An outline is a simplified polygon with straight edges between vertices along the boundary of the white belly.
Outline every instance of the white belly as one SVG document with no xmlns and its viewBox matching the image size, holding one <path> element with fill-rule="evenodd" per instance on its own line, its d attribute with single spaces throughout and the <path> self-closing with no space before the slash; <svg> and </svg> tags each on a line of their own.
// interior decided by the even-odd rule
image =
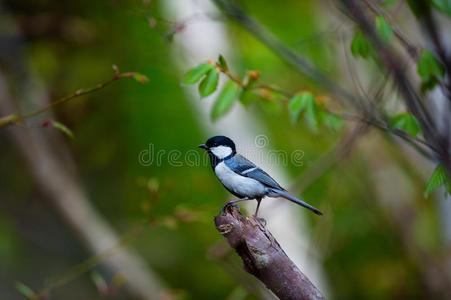
<svg viewBox="0 0 451 300">
<path fill-rule="evenodd" d="M 220 162 L 215 168 L 215 172 L 220 181 L 230 190 L 237 194 L 252 198 L 258 197 L 262 197 L 266 194 L 266 190 L 265 186 L 256 180 L 246 177 L 238 175 L 227 167 L 224 162 Z"/>
</svg>

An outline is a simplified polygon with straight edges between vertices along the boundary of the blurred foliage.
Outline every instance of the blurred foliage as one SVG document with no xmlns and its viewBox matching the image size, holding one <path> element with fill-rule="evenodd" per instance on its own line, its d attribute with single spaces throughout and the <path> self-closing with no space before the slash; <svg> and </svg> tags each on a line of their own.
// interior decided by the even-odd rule
<svg viewBox="0 0 451 300">
<path fill-rule="evenodd" d="M 158 220 L 158 226 L 146 226 L 130 243 L 182 299 L 252 299 L 233 275 L 207 256 L 209 249 L 221 238 L 212 224 L 212 218 L 229 195 L 213 176 L 206 160 L 194 168 L 183 163 L 184 155 L 206 139 L 210 129 L 201 127 L 196 111 L 187 100 L 186 85 L 199 82 L 199 92 L 203 98 L 215 92 L 219 76 L 237 75 L 244 78 L 239 87 L 232 79 L 216 96 L 211 117 L 215 120 L 237 105 L 245 104 L 248 113 L 264 121 L 264 134 L 270 137 L 272 148 L 292 152 L 301 148 L 305 154 L 302 167 L 289 163 L 284 166 L 294 180 L 309 170 L 322 155 L 332 149 L 349 127 L 325 109 L 323 90 L 293 70 L 236 24 L 226 22 L 232 44 L 241 58 L 233 64 L 221 56 L 217 65 L 205 61 L 184 75 L 178 69 L 171 54 L 171 42 L 183 33 L 183 26 L 174 27 L 163 12 L 163 1 L 111 0 L 88 1 L 4 0 L 2 21 L 21 34 L 21 61 L 15 62 L 32 75 L 11 72 L 11 78 L 21 81 L 21 76 L 35 76 L 40 86 L 54 99 L 110 78 L 112 65 L 147 76 L 150 82 L 142 86 L 131 80 L 119 82 L 100 91 L 55 108 L 56 120 L 52 125 L 75 138 L 66 140 L 75 160 L 82 182 L 95 206 L 119 232 L 125 234 L 146 220 Z M 423 287 L 424 272 L 407 252 L 395 217 L 380 207 L 380 185 L 370 170 L 396 168 L 411 198 L 399 201 L 413 201 L 417 216 L 412 229 L 414 242 L 434 255 L 443 248 L 434 205 L 423 200 L 424 176 L 415 176 L 418 166 L 412 168 L 395 145 L 374 132 L 346 161 L 328 171 L 303 192 L 303 199 L 326 212 L 324 219 L 307 216 L 312 242 L 322 260 L 331 295 L 338 299 L 420 298 L 428 296 Z M 21 299 L 20 293 L 30 295 L 44 286 L 47 280 L 88 259 L 90 255 L 54 212 L 30 177 L 27 168 L 11 144 L 3 142 L 0 148 L 0 260 L 0 299 Z M 251 0 L 242 2 L 260 20 L 285 42 L 338 82 L 350 84 L 341 73 L 337 55 L 342 47 L 336 28 L 325 28 L 322 21 L 326 13 L 318 1 L 287 1 Z M 92 299 L 103 296 L 120 299 L 127 298 L 119 278 L 107 278 L 108 272 L 97 267 L 92 272 L 88 272 L 51 291 L 52 299 Z M 435 85 L 443 74 L 440 64 L 430 52 L 424 52 L 417 68 L 423 82 Z M 365 59 L 371 56 L 371 46 L 362 34 L 352 28 L 346 28 L 350 44 L 344 45 L 346 50 Z M 420 132 L 414 116 L 401 114 L 394 117 L 393 126 L 414 136 Z M 393 35 L 392 28 L 382 16 L 375 19 L 380 37 L 388 41 Z M 288 97 L 268 88 L 248 93 L 259 81 L 290 92 Z M 436 170 L 427 189 L 445 184 L 443 175 Z M 398 181 L 388 181 L 383 189 L 398 190 Z M 39 130 L 45 131 L 38 118 L 30 121 Z M 444 1 L 434 1 L 434 5 L 449 11 Z M 178 150 L 183 156 L 168 158 Z M 317 128 L 320 122 L 329 128 Z M 147 81 L 139 74 L 137 81 Z M 5 141 L 7 137 L 0 132 L 0 138 Z M 15 91 L 18 97 L 25 92 Z"/>
</svg>

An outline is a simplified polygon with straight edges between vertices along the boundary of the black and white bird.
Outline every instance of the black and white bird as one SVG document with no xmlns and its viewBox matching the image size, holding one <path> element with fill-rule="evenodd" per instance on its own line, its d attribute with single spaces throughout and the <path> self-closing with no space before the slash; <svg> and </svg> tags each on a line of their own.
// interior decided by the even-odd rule
<svg viewBox="0 0 451 300">
<path fill-rule="evenodd" d="M 220 213 L 222 213 L 227 206 L 240 201 L 253 200 L 257 200 L 257 207 L 254 215 L 257 216 L 261 200 L 266 196 L 271 197 L 282 197 L 306 208 L 318 215 L 323 215 L 320 211 L 307 203 L 287 193 L 276 181 L 260 168 L 250 161 L 236 152 L 235 144 L 230 138 L 223 136 L 214 136 L 205 142 L 197 147 L 204 149 L 208 152 L 213 170 L 220 181 L 228 191 L 239 198 L 228 202 L 223 206 Z"/>
</svg>

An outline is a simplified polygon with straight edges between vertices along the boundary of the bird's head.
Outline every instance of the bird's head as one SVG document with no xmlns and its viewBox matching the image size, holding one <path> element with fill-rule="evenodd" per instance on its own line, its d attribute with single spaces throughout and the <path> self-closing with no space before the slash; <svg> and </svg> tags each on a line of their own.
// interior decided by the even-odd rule
<svg viewBox="0 0 451 300">
<path fill-rule="evenodd" d="M 231 155 L 235 155 L 236 154 L 236 150 L 234 142 L 229 138 L 225 136 L 214 136 L 207 140 L 205 144 L 202 144 L 198 146 L 198 147 L 206 150 L 209 154 L 213 155 L 217 158 L 219 159 L 223 159 Z"/>
</svg>

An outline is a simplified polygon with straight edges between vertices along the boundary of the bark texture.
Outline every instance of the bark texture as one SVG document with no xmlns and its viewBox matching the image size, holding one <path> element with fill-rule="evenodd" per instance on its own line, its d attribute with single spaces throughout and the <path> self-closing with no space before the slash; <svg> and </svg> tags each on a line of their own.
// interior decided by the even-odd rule
<svg viewBox="0 0 451 300">
<path fill-rule="evenodd" d="M 245 270 L 256 277 L 261 281 L 277 296 L 281 299 L 324 299 L 324 297 L 320 292 L 310 281 L 289 258 L 272 235 L 258 219 L 253 216 L 245 217 L 234 207 L 228 207 L 225 215 L 219 215 L 214 218 L 216 228 L 228 241 L 231 247 L 234 248 L 243 261 Z"/>
</svg>

